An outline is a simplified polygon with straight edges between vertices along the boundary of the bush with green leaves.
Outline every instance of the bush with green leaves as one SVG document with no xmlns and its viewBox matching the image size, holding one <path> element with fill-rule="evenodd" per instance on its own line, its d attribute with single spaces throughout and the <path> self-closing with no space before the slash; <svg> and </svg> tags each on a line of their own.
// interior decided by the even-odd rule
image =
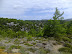
<svg viewBox="0 0 72 54">
<path fill-rule="evenodd" d="M 63 37 L 62 40 L 66 42 L 70 42 L 71 44 L 72 40 L 67 37 Z"/>
<path fill-rule="evenodd" d="M 65 43 L 64 46 L 72 49 L 72 45 L 68 44 L 70 43 Z"/>
<path fill-rule="evenodd" d="M 33 40 L 32 36 L 30 35 L 28 36 L 27 37 L 27 41 L 29 41 Z"/>
<path fill-rule="evenodd" d="M 60 21 L 63 17 L 61 16 L 65 13 L 64 12 L 60 14 L 60 12 L 56 7 L 56 10 L 53 17 L 53 20 L 48 20 L 48 22 L 45 26 L 43 32 L 44 33 L 43 36 L 46 37 L 44 36 L 49 37 L 54 37 L 58 39 L 59 38 L 65 34 L 66 33 L 66 29 L 64 27 L 63 28 L 61 23 L 60 25 Z"/>
<path fill-rule="evenodd" d="M 20 49 L 22 47 L 20 46 L 12 45 L 12 47 L 11 45 L 9 49 Z"/>
<path fill-rule="evenodd" d="M 20 39 L 19 41 L 18 38 L 14 40 L 15 45 L 16 44 L 19 44 L 20 43 Z"/>
<path fill-rule="evenodd" d="M 46 50 L 45 50 L 42 48 L 38 50 L 38 54 L 47 54 Z"/>
<path fill-rule="evenodd" d="M 25 52 L 28 50 L 27 49 L 23 47 L 20 48 L 20 53 L 23 54 L 29 54 Z"/>
<path fill-rule="evenodd" d="M 27 33 L 30 35 L 35 37 L 37 33 L 35 29 L 29 29 L 31 30 Z"/>
<path fill-rule="evenodd" d="M 5 49 L 5 46 L 0 46 L 0 49 Z"/>
<path fill-rule="evenodd" d="M 32 46 L 34 45 L 27 43 L 26 43 L 23 45 Z"/>
<path fill-rule="evenodd" d="M 61 52 L 58 54 L 72 54 L 72 53 L 66 52 Z"/>
<path fill-rule="evenodd" d="M 62 47 L 64 48 L 60 48 L 59 51 L 62 52 L 68 52 L 72 53 L 72 49 L 67 47 Z"/>
</svg>

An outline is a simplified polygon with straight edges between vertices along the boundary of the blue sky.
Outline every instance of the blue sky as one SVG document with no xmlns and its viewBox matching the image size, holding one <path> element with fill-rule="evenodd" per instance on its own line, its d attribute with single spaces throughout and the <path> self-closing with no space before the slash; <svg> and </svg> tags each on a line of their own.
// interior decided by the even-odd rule
<svg viewBox="0 0 72 54">
<path fill-rule="evenodd" d="M 64 16 L 63 14 L 64 19 L 67 19 L 72 18 L 72 0 L 0 0 L 0 17 L 4 17 L 13 18 L 24 20 L 36 20 L 47 19 L 51 19 L 52 18 L 55 11 L 55 8 L 58 7 L 58 8 L 61 12 L 61 14 L 64 10 Z"/>
</svg>

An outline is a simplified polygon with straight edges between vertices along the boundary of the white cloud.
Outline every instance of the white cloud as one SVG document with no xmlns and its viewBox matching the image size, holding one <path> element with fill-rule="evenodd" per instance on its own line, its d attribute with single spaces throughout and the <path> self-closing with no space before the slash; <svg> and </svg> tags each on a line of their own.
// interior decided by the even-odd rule
<svg viewBox="0 0 72 54">
<path fill-rule="evenodd" d="M 25 14 L 27 12 L 25 11 L 30 11 L 30 9 L 34 8 L 34 10 L 35 8 L 34 13 L 41 13 L 54 12 L 55 11 L 55 7 L 57 7 L 62 11 L 60 12 L 64 11 L 66 15 L 68 14 L 67 18 L 68 17 L 72 17 L 71 13 L 72 11 L 72 0 L 3 0 L 1 1 L 2 3 L 1 2 L 2 6 L 0 10 L 0 14 L 2 14 L 6 15 L 4 14 L 9 15 L 20 15 L 21 17 L 21 14 Z M 45 10 L 49 8 L 52 8 L 52 10 Z M 38 11 L 36 10 L 41 9 L 43 10 Z M 49 14 L 48 14 L 48 15 L 52 16 Z M 62 9 L 61 10 L 61 8 L 62 8 Z M 66 8 L 66 9 L 65 10 L 65 8 Z M 42 15 L 42 17 L 43 17 L 43 16 Z"/>
</svg>

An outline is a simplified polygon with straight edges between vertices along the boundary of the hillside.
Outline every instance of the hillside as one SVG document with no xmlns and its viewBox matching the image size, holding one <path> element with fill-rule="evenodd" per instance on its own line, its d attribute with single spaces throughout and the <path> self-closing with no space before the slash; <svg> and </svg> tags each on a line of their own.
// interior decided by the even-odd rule
<svg viewBox="0 0 72 54">
<path fill-rule="evenodd" d="M 66 19 L 66 21 L 71 21 L 72 19 L 72 18 L 68 18 L 70 19 Z"/>
<path fill-rule="evenodd" d="M 0 18 L 0 44 L 1 42 L 0 46 L 1 50 L 3 47 L 5 50 L 5 52 L 12 53 L 10 52 L 14 53 L 17 52 L 15 53 L 20 53 L 19 51 L 21 51 L 21 54 L 22 53 L 27 54 L 25 53 L 34 54 L 34 53 L 37 54 L 40 52 L 42 53 L 40 54 L 54 53 L 58 53 L 59 54 L 59 51 L 57 50 L 63 51 L 61 50 L 66 49 L 66 51 L 64 53 L 68 50 L 70 50 L 66 47 L 72 47 L 71 44 L 72 46 L 72 40 L 70 36 L 68 37 L 64 37 L 66 36 L 62 37 L 62 40 L 57 40 L 60 39 L 60 38 L 57 39 L 53 37 L 46 38 L 42 37 L 42 30 L 43 30 L 45 25 L 48 25 L 49 22 L 50 24 L 49 20 L 24 20 L 26 21 L 13 19 L 4 18 Z M 68 22 L 69 23 L 68 21 L 63 20 L 59 22 L 62 24 L 64 24 Z M 26 51 L 24 53 L 23 50 Z M 27 50 L 25 50 L 23 49 L 25 49 Z M 59 49 L 60 48 L 62 49 Z"/>
<path fill-rule="evenodd" d="M 56 10 L 54 14 L 53 19 L 47 20 L 24 20 L 26 21 L 22 20 L 12 19 L 4 18 L 0 18 L 0 54 L 72 54 L 72 21 L 70 21 L 62 20 L 63 17 L 62 16 L 64 13 L 65 12 L 61 13 L 59 12 L 57 8 L 56 9 Z"/>
</svg>

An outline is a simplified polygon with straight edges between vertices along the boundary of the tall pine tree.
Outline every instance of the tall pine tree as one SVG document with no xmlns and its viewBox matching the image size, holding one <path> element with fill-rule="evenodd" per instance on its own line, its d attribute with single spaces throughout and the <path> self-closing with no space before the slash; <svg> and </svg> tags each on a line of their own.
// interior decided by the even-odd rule
<svg viewBox="0 0 72 54">
<path fill-rule="evenodd" d="M 59 36 L 64 35 L 65 31 L 65 28 L 62 27 L 62 24 L 60 24 L 60 20 L 62 20 L 63 19 L 62 14 L 63 16 L 64 12 L 60 14 L 60 12 L 56 7 L 56 11 L 55 12 L 52 20 L 48 20 L 48 24 L 46 25 L 45 26 L 43 31 L 44 35 L 42 36 L 47 37 L 61 37 Z"/>
</svg>

